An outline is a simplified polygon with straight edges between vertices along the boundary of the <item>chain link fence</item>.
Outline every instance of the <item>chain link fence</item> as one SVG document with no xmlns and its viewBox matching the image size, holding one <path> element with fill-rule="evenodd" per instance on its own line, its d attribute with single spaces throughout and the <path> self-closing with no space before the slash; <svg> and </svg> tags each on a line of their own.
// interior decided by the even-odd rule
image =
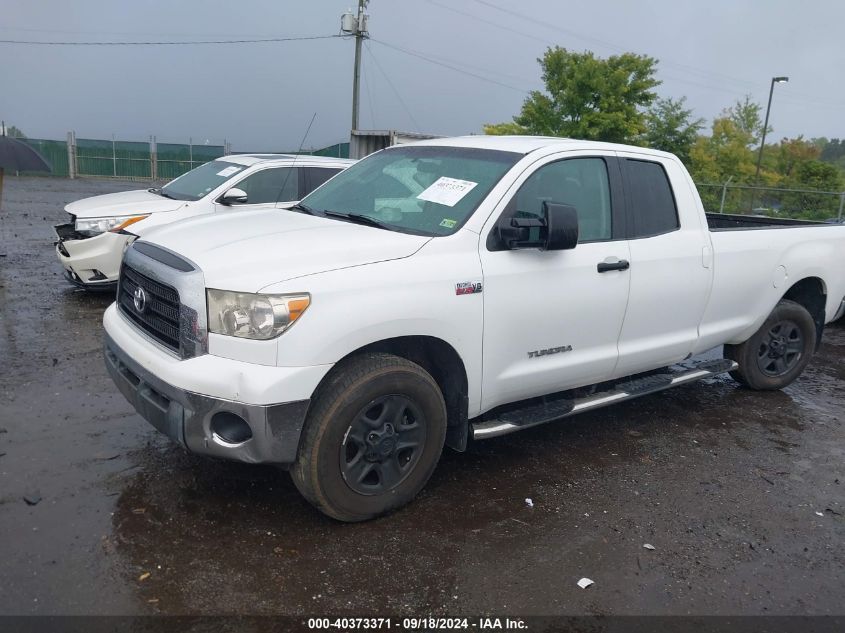
<svg viewBox="0 0 845 633">
<path fill-rule="evenodd" d="M 90 176 L 111 177 L 126 179 L 138 179 L 167 180 L 175 178 L 199 165 L 230 153 L 230 149 L 225 140 L 222 145 L 194 145 L 190 139 L 188 144 L 166 143 L 158 143 L 155 136 L 144 142 L 77 138 L 74 132 L 69 132 L 66 143 L 68 174 L 70 178 Z"/>
<path fill-rule="evenodd" d="M 232 153 L 231 146 L 225 140 L 219 145 L 189 143 L 159 143 L 154 135 L 147 141 L 131 141 L 77 138 L 75 132 L 68 132 L 66 141 L 28 138 L 19 138 L 35 149 L 53 166 L 50 175 L 64 177 L 111 177 L 125 179 L 171 180 L 204 163 Z M 349 154 L 349 143 L 340 143 L 319 149 L 305 150 L 304 154 L 346 158 Z"/>
<path fill-rule="evenodd" d="M 734 185 L 728 182 L 723 184 L 707 183 L 698 183 L 697 187 L 706 211 L 716 213 L 748 214 L 778 217 L 842 223 L 845 209 L 845 192 L 784 188 L 759 187 L 744 185 Z"/>
</svg>

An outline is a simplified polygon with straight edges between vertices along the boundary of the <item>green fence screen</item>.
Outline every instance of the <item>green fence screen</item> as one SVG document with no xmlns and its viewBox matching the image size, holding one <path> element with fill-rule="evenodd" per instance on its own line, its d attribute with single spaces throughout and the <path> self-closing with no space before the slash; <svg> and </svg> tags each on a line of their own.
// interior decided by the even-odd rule
<svg viewBox="0 0 845 633">
<path fill-rule="evenodd" d="M 170 180 L 204 163 L 225 155 L 225 145 L 197 145 L 159 142 L 155 144 L 156 157 L 154 166 L 149 142 L 143 142 L 77 138 L 76 143 L 76 175 L 81 176 L 129 178 L 134 179 L 149 179 L 153 177 L 163 180 Z M 51 164 L 53 176 L 68 177 L 71 172 L 68 161 L 68 146 L 66 141 L 27 138 L 22 140 L 38 151 Z M 338 143 L 320 149 L 305 151 L 301 153 L 308 155 L 349 158 L 349 143 Z"/>
</svg>

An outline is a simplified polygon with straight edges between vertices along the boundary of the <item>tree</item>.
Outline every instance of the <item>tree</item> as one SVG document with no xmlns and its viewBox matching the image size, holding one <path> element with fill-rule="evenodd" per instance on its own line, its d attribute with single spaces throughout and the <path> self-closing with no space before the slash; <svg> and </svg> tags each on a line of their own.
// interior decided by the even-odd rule
<svg viewBox="0 0 845 633">
<path fill-rule="evenodd" d="M 713 120 L 711 136 L 699 136 L 690 151 L 691 172 L 697 182 L 722 183 L 731 178 L 735 184 L 751 182 L 755 169 L 754 154 L 748 146 L 748 135 L 738 127 L 731 118 L 722 117 Z"/>
<path fill-rule="evenodd" d="M 485 134 L 490 135 L 523 135 L 530 134 L 529 130 L 514 122 L 504 122 L 497 124 L 487 124 L 483 125 Z"/>
<path fill-rule="evenodd" d="M 824 143 L 821 150 L 821 160 L 829 162 L 836 162 L 845 157 L 845 140 L 841 140 L 837 138 L 830 139 L 832 140 L 822 139 Z"/>
<path fill-rule="evenodd" d="M 687 165 L 690 161 L 690 150 L 698 137 L 698 133 L 704 125 L 704 119 L 692 120 L 692 110 L 684 108 L 686 97 L 676 100 L 670 98 L 658 99 L 646 114 L 646 122 L 647 130 L 643 138 L 645 145 L 675 154 Z"/>
<path fill-rule="evenodd" d="M 645 109 L 657 98 L 652 89 L 661 83 L 654 77 L 657 62 L 654 58 L 628 53 L 600 59 L 591 52 L 575 53 L 560 47 L 548 48 L 539 60 L 546 92 L 534 91 L 524 101 L 520 114 L 513 118 L 513 123 L 491 124 L 483 126 L 486 134 L 519 133 L 567 137 L 614 142 L 634 141 L 646 132 Z"/>
<path fill-rule="evenodd" d="M 699 186 L 699 192 L 706 210 L 711 211 L 719 210 L 721 203 L 721 188 L 700 185 L 710 184 L 720 185 L 729 181 L 733 184 L 749 184 L 753 179 L 755 169 L 754 154 L 747 144 L 748 135 L 737 127 L 734 121 L 726 117 L 714 119 L 710 136 L 699 136 L 691 148 L 689 168 L 694 180 Z M 743 196 L 742 190 L 729 190 L 724 209 L 730 213 L 747 209 L 748 198 Z"/>
<path fill-rule="evenodd" d="M 748 139 L 747 144 L 750 147 L 758 144 L 762 136 L 763 122 L 760 115 L 762 108 L 760 105 L 752 101 L 750 96 L 746 95 L 743 100 L 738 100 L 730 107 L 723 111 L 722 116 L 731 120 L 734 124 L 742 133 L 746 134 Z M 773 130 L 769 127 L 767 134 Z"/>
<path fill-rule="evenodd" d="M 818 160 L 807 160 L 798 164 L 789 178 L 783 182 L 784 186 L 791 188 L 822 191 L 827 192 L 839 192 L 843 190 L 843 177 L 835 165 Z M 815 220 L 823 220 L 836 215 L 840 201 L 838 195 L 790 192 L 783 195 L 781 202 L 783 211 L 790 215 Z"/>
<path fill-rule="evenodd" d="M 5 126 L 5 134 L 10 137 L 26 139 L 27 137 L 20 129 L 13 125 Z"/>
<path fill-rule="evenodd" d="M 845 140 L 841 140 L 837 138 L 831 139 L 822 138 L 820 139 L 813 139 L 820 147 L 821 151 L 820 160 L 836 165 L 839 170 L 845 175 Z"/>
<path fill-rule="evenodd" d="M 816 161 L 822 152 L 814 142 L 804 140 L 803 136 L 799 136 L 794 139 L 784 138 L 771 152 L 768 145 L 764 150 L 764 158 L 768 158 L 768 154 L 775 153 L 774 168 L 777 173 L 787 180 L 794 175 L 802 164 L 808 161 Z"/>
</svg>

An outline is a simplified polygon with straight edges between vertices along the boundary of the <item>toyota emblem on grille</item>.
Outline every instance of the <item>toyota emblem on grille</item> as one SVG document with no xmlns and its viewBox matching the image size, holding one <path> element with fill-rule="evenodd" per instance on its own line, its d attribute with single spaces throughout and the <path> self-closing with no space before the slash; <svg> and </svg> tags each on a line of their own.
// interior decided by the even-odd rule
<svg viewBox="0 0 845 633">
<path fill-rule="evenodd" d="M 135 308 L 137 312 L 143 314 L 146 308 L 147 296 L 142 287 L 138 286 L 133 294 L 133 303 Z"/>
</svg>

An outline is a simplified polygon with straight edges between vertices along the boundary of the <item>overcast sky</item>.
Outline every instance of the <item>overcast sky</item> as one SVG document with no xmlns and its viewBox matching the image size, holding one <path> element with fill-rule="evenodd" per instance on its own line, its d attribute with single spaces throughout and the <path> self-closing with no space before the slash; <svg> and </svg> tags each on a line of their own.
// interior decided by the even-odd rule
<svg viewBox="0 0 845 633">
<path fill-rule="evenodd" d="M 746 93 L 765 106 L 771 76 L 788 75 L 791 81 L 776 86 L 771 119 L 775 140 L 787 135 L 845 137 L 845 41 L 842 37 L 845 3 L 837 0 L 711 0 L 696 2 L 661 0 L 372 0 L 369 6 L 371 39 L 365 48 L 361 100 L 361 127 L 452 134 L 479 133 L 483 123 L 507 121 L 518 112 L 527 91 L 543 88 L 537 59 L 550 44 L 606 56 L 628 50 L 658 58 L 659 95 L 686 98 L 696 114 L 709 120 Z M 160 142 L 231 142 L 235 151 L 296 149 L 314 112 L 317 116 L 305 146 L 319 147 L 348 139 L 351 117 L 351 89 L 354 43 L 348 38 L 290 42 L 189 46 L 33 46 L 0 43 L 0 117 L 32 137 L 62 139 L 70 129 L 79 137 L 142 140 L 155 134 Z M 75 41 L 192 40 L 333 35 L 339 32 L 340 15 L 356 0 L 74 0 L 0 0 L 0 40 Z"/>
</svg>

